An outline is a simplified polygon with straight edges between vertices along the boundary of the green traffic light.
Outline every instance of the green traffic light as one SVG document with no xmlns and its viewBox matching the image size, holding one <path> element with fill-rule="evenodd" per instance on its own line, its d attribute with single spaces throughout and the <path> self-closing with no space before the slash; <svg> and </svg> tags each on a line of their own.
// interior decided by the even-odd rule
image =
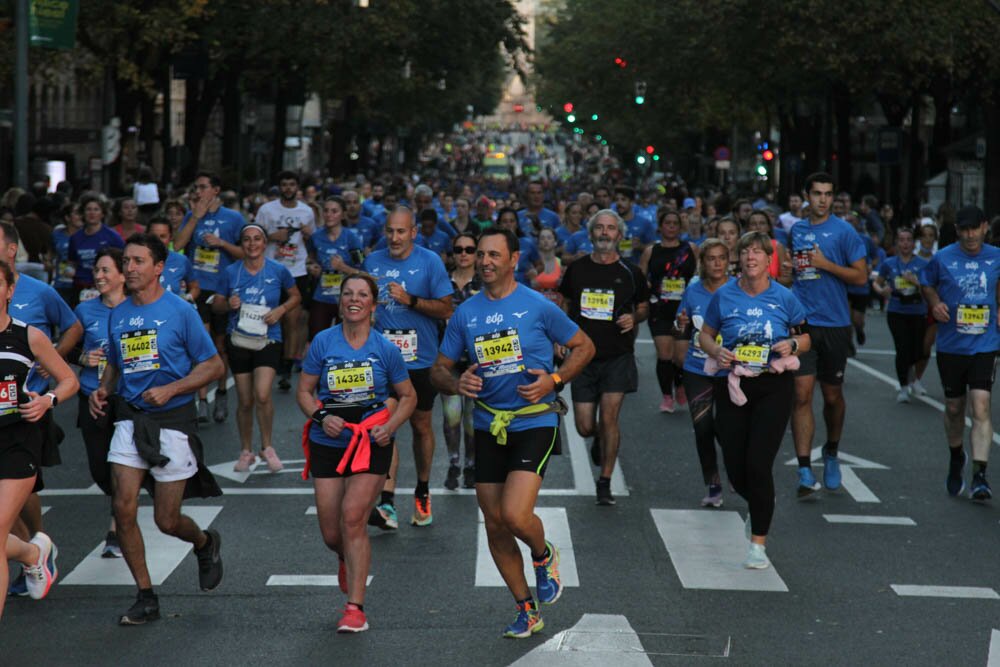
<svg viewBox="0 0 1000 667">
<path fill-rule="evenodd" d="M 645 156 L 641 155 L 640 155 L 636 157 L 636 162 L 641 165 L 644 165 L 647 161 Z"/>
<path fill-rule="evenodd" d="M 599 118 L 598 114 L 594 113 L 596 114 L 592 114 L 591 119 L 593 121 L 597 121 Z"/>
<path fill-rule="evenodd" d="M 660 160 L 660 156 L 658 154 L 654 154 L 653 156 L 653 160 L 655 161 L 659 161 Z"/>
<path fill-rule="evenodd" d="M 595 136 L 596 140 L 600 141 L 603 138 L 602 135 L 598 134 L 596 135 Z"/>
<path fill-rule="evenodd" d="M 635 104 L 640 105 L 644 104 L 645 98 L 644 100 L 644 96 L 639 95 L 635 95 Z"/>
<path fill-rule="evenodd" d="M 762 164 L 758 164 L 756 168 L 757 173 L 761 176 L 767 176 L 767 168 L 766 166 Z"/>
<path fill-rule="evenodd" d="M 576 121 L 576 117 L 574 114 L 570 114 L 566 116 L 568 123 L 573 123 Z"/>
</svg>

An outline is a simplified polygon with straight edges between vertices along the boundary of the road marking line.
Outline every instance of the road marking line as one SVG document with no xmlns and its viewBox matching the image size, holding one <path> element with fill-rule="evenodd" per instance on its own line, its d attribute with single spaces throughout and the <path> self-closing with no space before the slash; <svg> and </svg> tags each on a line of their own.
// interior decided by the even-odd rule
<svg viewBox="0 0 1000 667">
<path fill-rule="evenodd" d="M 570 411 L 563 419 L 564 430 L 574 481 L 574 495 L 592 496 L 595 492 L 595 488 L 588 445 L 576 430 L 572 414 L 572 401 L 568 390 L 564 388 L 565 397 L 561 395 L 570 407 Z M 628 496 L 629 492 L 618 460 L 616 460 L 613 470 L 611 481 L 611 491 L 614 496 Z M 623 451 L 620 445 L 619 454 Z"/>
<path fill-rule="evenodd" d="M 1000 667 L 1000 630 L 994 629 L 991 632 L 991 639 L 988 657 L 987 667 Z"/>
<path fill-rule="evenodd" d="M 147 566 L 153 585 L 161 585 L 193 549 L 191 544 L 161 533 L 155 524 L 152 506 L 141 506 L 138 512 L 138 524 L 142 531 L 145 544 Z M 64 585 L 136 585 L 124 559 L 102 559 L 103 539 L 95 549 L 82 560 L 60 583 Z M 222 510 L 221 506 L 185 506 L 183 512 L 202 528 L 207 528 Z M 196 566 L 191 564 L 189 574 L 192 578 L 196 576 Z"/>
<path fill-rule="evenodd" d="M 295 495 L 314 495 L 313 487 L 304 485 L 300 487 L 275 487 L 257 488 L 235 487 L 225 486 L 221 487 L 225 495 L 236 496 L 266 496 Z M 65 496 L 70 497 L 81 496 L 104 495 L 96 486 L 94 491 L 89 488 L 59 489 L 44 490 L 39 493 L 43 496 Z M 538 495 L 561 497 L 586 495 L 591 497 L 594 493 L 592 486 L 586 493 L 582 494 L 575 488 L 564 488 L 540 489 Z M 432 495 L 449 496 L 475 496 L 475 489 L 469 489 L 447 490 L 443 488 L 432 489 Z M 397 487 L 395 493 L 400 496 L 411 495 L 415 492 L 413 488 Z"/>
<path fill-rule="evenodd" d="M 849 364 L 856 367 L 872 376 L 884 382 L 894 388 L 898 387 L 898 383 L 896 379 L 854 359 L 847 359 Z M 946 410 L 944 404 L 928 396 L 913 396 L 918 400 L 934 408 L 943 413 Z M 994 444 L 1000 445 L 1000 435 L 995 430 L 992 435 L 992 440 Z M 972 424 L 970 417 L 965 417 L 965 426 L 971 428 Z"/>
<path fill-rule="evenodd" d="M 917 525 L 915 521 L 908 517 L 894 516 L 876 516 L 856 515 L 834 514 L 824 514 L 823 517 L 830 523 L 853 524 L 886 525 L 913 526 Z"/>
<path fill-rule="evenodd" d="M 856 474 L 850 466 L 841 466 L 842 486 L 853 498 L 856 502 L 863 503 L 881 503 L 880 499 L 872 492 Z"/>
<path fill-rule="evenodd" d="M 744 521 L 736 511 L 670 510 L 650 509 L 652 517 L 684 588 L 724 590 L 778 591 L 787 593 L 788 589 L 773 565 L 766 570 L 749 570 L 742 567 L 741 562 L 747 551 L 748 543 L 744 535 Z"/>
<path fill-rule="evenodd" d="M 338 586 L 338 579 L 337 575 L 270 575 L 266 583 L 267 586 L 307 586 L 334 587 Z M 373 575 L 369 575 L 366 581 L 366 585 L 370 586 L 373 579 Z"/>
<path fill-rule="evenodd" d="M 560 632 L 513 663 L 509 667 L 604 667 L 612 663 L 616 667 L 652 667 L 652 663 L 645 653 L 639 636 L 633 629 L 624 615 L 584 614 L 580 620 L 569 629 Z"/>
<path fill-rule="evenodd" d="M 559 569 L 562 586 L 575 587 L 580 586 L 578 573 L 566 510 L 564 507 L 537 507 L 535 513 L 545 525 L 546 539 L 559 549 L 560 556 Z M 476 572 L 475 585 L 485 587 L 502 587 L 506 586 L 497 569 L 490 553 L 483 516 L 479 510 L 477 529 L 478 535 L 477 539 Z M 517 541 L 523 559 L 525 576 L 530 585 L 534 584 L 535 580 L 529 546 Z"/>
<path fill-rule="evenodd" d="M 889 467 L 848 453 L 840 449 L 838 456 L 842 466 L 847 465 L 859 469 L 869 469 L 886 470 L 890 469 Z M 810 461 L 814 463 L 819 462 L 822 458 L 822 446 L 817 446 L 812 449 L 810 455 Z M 790 466 L 798 466 L 797 457 L 786 460 L 785 465 Z"/>
<path fill-rule="evenodd" d="M 45 515 L 51 508 L 51 506 L 42 506 L 41 511 L 42 515 Z"/>
<path fill-rule="evenodd" d="M 900 596 L 935 597 L 977 599 L 1000 599 L 1000 595 L 992 588 L 980 587 L 952 586 L 917 585 L 900 585 L 892 584 L 891 588 Z"/>
</svg>

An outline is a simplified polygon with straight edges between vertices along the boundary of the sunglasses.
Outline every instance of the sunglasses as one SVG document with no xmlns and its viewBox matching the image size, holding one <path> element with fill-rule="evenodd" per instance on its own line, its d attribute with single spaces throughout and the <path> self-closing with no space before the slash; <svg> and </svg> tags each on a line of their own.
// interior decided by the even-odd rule
<svg viewBox="0 0 1000 667">
<path fill-rule="evenodd" d="M 475 246 L 456 246 L 452 248 L 454 254 L 460 254 L 464 253 L 467 254 L 472 255 L 476 254 L 477 250 Z"/>
</svg>

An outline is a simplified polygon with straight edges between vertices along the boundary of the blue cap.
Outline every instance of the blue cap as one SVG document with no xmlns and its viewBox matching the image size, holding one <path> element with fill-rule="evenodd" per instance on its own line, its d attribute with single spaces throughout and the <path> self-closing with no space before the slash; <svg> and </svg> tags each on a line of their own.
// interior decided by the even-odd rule
<svg viewBox="0 0 1000 667">
<path fill-rule="evenodd" d="M 689 197 L 683 200 L 682 209 L 696 208 L 696 199 Z"/>
</svg>

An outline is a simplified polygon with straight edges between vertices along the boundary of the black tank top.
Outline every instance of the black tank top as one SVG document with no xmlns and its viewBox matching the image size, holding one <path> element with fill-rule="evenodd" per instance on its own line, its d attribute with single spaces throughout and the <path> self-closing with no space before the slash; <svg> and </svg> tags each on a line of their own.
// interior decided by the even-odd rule
<svg viewBox="0 0 1000 667">
<path fill-rule="evenodd" d="M 651 288 L 651 293 L 659 300 L 680 301 L 681 295 L 695 273 L 697 266 L 697 259 L 692 251 L 689 243 L 683 241 L 676 247 L 666 247 L 659 243 L 653 246 L 650 255 L 647 275 Z"/>
<path fill-rule="evenodd" d="M 28 325 L 18 320 L 11 318 L 10 324 L 0 334 L 0 428 L 20 422 L 21 418 L 18 406 L 29 401 L 25 384 L 29 373 L 36 362 L 28 341 Z"/>
</svg>

